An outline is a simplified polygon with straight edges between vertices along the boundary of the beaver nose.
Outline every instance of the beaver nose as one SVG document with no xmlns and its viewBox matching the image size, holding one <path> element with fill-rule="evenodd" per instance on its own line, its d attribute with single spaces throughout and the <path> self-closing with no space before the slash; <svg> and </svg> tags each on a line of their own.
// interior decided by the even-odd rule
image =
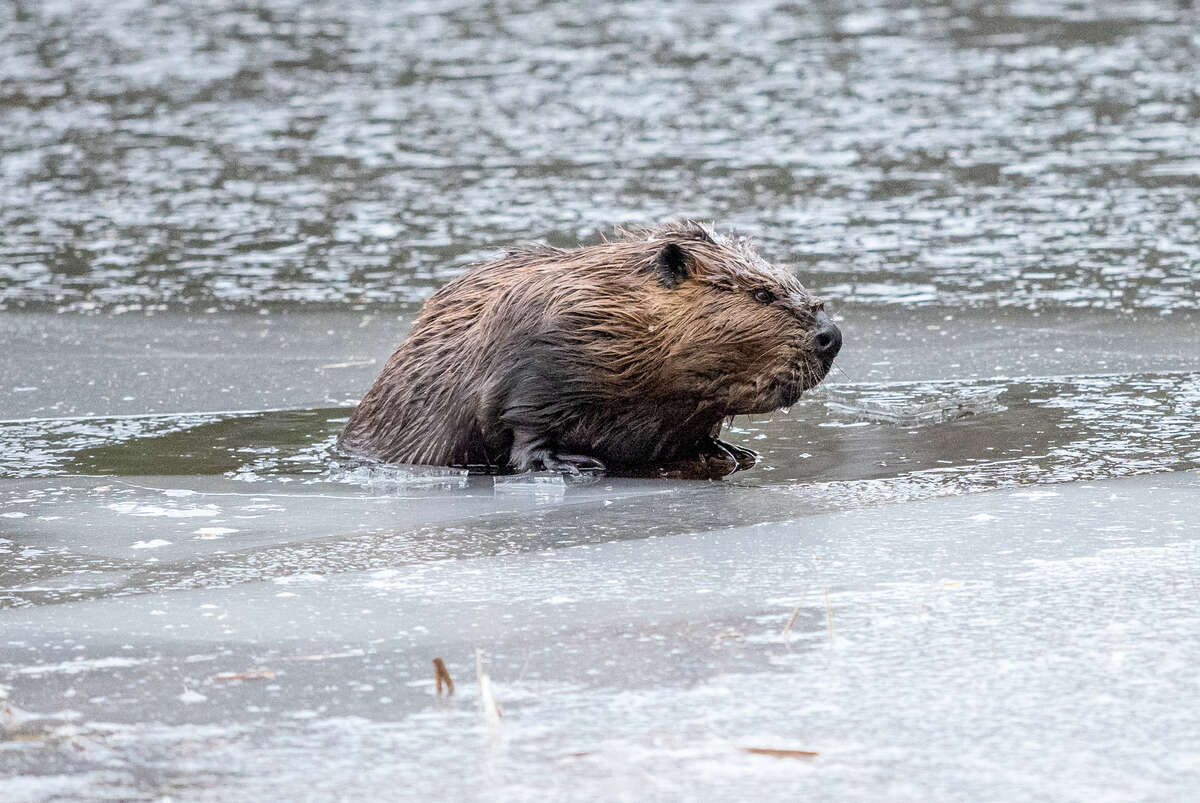
<svg viewBox="0 0 1200 803">
<path fill-rule="evenodd" d="M 840 330 L 828 315 L 823 311 L 819 311 L 815 319 L 816 330 L 814 336 L 814 341 L 816 352 L 820 359 L 827 364 L 831 363 L 840 350 L 842 343 L 842 335 Z"/>
</svg>

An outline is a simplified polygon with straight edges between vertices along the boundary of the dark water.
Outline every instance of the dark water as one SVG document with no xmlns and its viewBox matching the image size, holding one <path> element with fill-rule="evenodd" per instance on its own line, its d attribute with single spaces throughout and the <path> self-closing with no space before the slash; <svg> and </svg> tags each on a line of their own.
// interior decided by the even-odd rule
<svg viewBox="0 0 1200 803">
<path fill-rule="evenodd" d="M 1189 3 L 543 3 L 20 1 L 0 5 L 0 774 L 4 800 L 406 797 L 428 799 L 761 799 L 1189 800 L 1197 787 L 1200 533 L 1200 13 Z M 594 242 L 613 226 L 687 216 L 743 230 L 830 300 L 847 343 L 827 384 L 785 413 L 736 420 L 726 436 L 762 453 L 757 468 L 716 483 L 468 477 L 454 470 L 356 467 L 333 453 L 336 434 L 427 294 L 469 264 L 519 241 Z M 477 709 L 476 647 L 505 707 L 503 733 L 489 737 Z M 459 695 L 435 700 L 429 660 L 445 656 Z M 812 762 L 747 755 L 743 746 L 817 750 Z"/>
<path fill-rule="evenodd" d="M 724 482 L 743 487 L 903 476 L 931 470 L 943 474 L 979 474 L 978 490 L 1017 480 L 1024 468 L 1040 467 L 1055 482 L 1200 467 L 1195 415 L 1200 404 L 1200 379 L 1194 374 L 1178 373 L 1036 381 L 944 382 L 841 385 L 774 416 L 735 421 L 727 435 L 760 451 L 760 463 L 752 470 L 734 474 Z M 82 419 L 42 419 L 0 424 L 0 478 L 85 476 L 218 476 L 250 482 L 272 479 L 302 483 L 355 482 L 355 465 L 336 450 L 336 437 L 347 420 L 344 407 L 326 409 Z M 414 483 L 443 476 L 467 476 L 463 471 L 379 467 L 373 478 L 409 476 Z M 475 484 L 491 487 L 518 480 L 472 477 Z M 880 409 L 888 418 L 900 410 L 903 420 L 880 420 Z M 372 472 L 363 467 L 360 479 L 369 481 Z"/>
</svg>

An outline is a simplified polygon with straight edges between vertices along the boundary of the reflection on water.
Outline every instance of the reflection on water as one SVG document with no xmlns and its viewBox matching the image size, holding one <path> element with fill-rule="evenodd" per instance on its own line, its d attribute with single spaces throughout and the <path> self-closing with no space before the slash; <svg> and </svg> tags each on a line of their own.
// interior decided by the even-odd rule
<svg viewBox="0 0 1200 803">
<path fill-rule="evenodd" d="M 337 2 L 57 2 L 8 3 L 0 14 L 0 304 L 80 309 L 411 301 L 494 248 L 533 238 L 563 244 L 596 237 L 611 224 L 689 214 L 739 226 L 759 236 L 765 254 L 796 265 L 812 285 L 843 302 L 1200 308 L 1198 199 L 1200 137 L 1195 10 L 1183 3 L 1075 4 L 926 3 L 906 6 L 778 3 L 625 3 L 597 16 L 575 3 L 477 4 L 448 1 L 373 4 Z"/>
</svg>

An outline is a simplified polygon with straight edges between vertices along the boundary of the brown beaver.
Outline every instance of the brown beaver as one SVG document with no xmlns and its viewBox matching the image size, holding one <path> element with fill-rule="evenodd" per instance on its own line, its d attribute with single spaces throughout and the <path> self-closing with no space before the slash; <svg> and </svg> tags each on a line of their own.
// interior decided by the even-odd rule
<svg viewBox="0 0 1200 803">
<path fill-rule="evenodd" d="M 427 299 L 413 327 L 351 417 L 338 443 L 346 451 L 389 462 L 476 467 L 494 471 L 556 470 L 576 474 L 583 470 L 690 477 L 720 476 L 755 464 L 756 453 L 717 439 L 722 420 L 739 414 L 768 412 L 790 405 L 824 378 L 841 346 L 841 333 L 824 311 L 823 302 L 809 294 L 795 277 L 760 258 L 745 239 L 718 235 L 706 226 L 690 221 L 619 233 L 621 238 L 572 250 L 541 246 L 518 250 L 468 271 Z"/>
</svg>

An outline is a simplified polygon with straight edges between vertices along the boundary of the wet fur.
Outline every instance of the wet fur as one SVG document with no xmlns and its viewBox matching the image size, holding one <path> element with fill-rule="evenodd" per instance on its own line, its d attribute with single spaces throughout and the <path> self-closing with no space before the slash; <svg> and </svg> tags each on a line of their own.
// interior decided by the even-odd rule
<svg viewBox="0 0 1200 803">
<path fill-rule="evenodd" d="M 722 420 L 737 414 L 771 411 L 791 404 L 829 370 L 812 352 L 812 330 L 821 302 L 808 294 L 795 277 L 764 262 L 745 240 L 723 237 L 696 223 L 688 222 L 621 233 L 619 239 L 572 250 L 538 247 L 515 251 L 471 270 L 440 289 L 425 304 L 411 331 L 353 414 L 339 442 L 345 450 L 386 461 L 415 464 L 487 466 L 499 471 L 541 468 L 576 470 L 599 460 L 609 471 L 694 476 L 719 475 L 753 463 L 753 453 L 716 440 Z M 777 298 L 766 304 L 752 294 L 765 288 Z"/>
</svg>

